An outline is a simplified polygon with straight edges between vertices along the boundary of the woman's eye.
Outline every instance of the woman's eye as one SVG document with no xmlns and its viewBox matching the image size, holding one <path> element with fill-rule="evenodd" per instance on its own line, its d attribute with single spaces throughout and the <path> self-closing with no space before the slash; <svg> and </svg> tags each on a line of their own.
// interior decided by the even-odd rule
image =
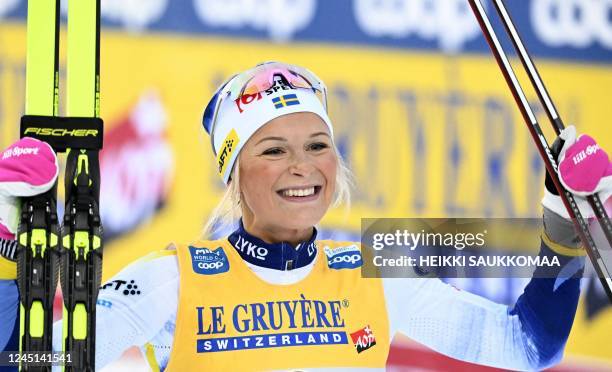
<svg viewBox="0 0 612 372">
<path fill-rule="evenodd" d="M 325 143 L 314 143 L 310 145 L 309 144 L 309 149 L 312 150 L 316 151 L 328 148 L 330 146 Z"/>
<path fill-rule="evenodd" d="M 261 154 L 266 155 L 279 155 L 284 153 L 284 151 L 280 148 L 269 148 L 271 149 L 267 149 Z"/>
</svg>

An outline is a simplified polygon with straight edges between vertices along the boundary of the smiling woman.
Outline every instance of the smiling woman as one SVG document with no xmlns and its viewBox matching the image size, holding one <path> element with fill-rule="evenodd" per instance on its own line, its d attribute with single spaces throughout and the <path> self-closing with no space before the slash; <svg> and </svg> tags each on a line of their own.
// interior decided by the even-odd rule
<svg viewBox="0 0 612 372">
<path fill-rule="evenodd" d="M 237 161 L 232 174 L 232 179 L 225 196 L 210 218 L 205 229 L 205 236 L 212 234 L 213 226 L 231 223 L 241 216 L 248 230 L 256 231 L 269 242 L 287 241 L 295 243 L 306 239 L 312 235 L 312 229 L 322 218 L 330 206 L 350 202 L 350 172 L 343 162 L 334 145 L 330 133 L 323 120 L 313 113 L 300 112 L 281 116 L 272 120 L 257 131 L 245 146 Z M 261 182 L 250 182 L 256 178 Z M 275 231 L 268 235 L 266 231 Z M 259 226 L 265 221 L 265 225 Z"/>
<path fill-rule="evenodd" d="M 544 201 L 544 229 L 539 257 L 561 263 L 551 277 L 532 279 L 512 308 L 451 287 L 436 278 L 362 278 L 361 271 L 365 256 L 359 243 L 317 239 L 317 226 L 331 205 L 350 201 L 350 173 L 343 163 L 334 142 L 333 127 L 327 113 L 326 87 L 321 80 L 305 68 L 272 62 L 262 64 L 228 79 L 216 92 L 205 109 L 203 123 L 211 139 L 219 173 L 228 190 L 207 225 L 207 234 L 221 222 L 234 224 L 235 230 L 228 236 L 215 240 L 207 238 L 188 244 L 178 244 L 145 257 L 124 269 L 100 289 L 96 310 L 96 366 L 100 368 L 119 357 L 128 347 L 138 344 L 153 370 L 185 371 L 208 370 L 356 369 L 384 369 L 393 336 L 399 332 L 441 353 L 465 361 L 514 370 L 543 369 L 559 362 L 571 328 L 579 296 L 584 251 L 577 246 L 572 223 L 554 210 L 560 198 L 549 191 Z M 14 184 L 29 186 L 27 174 L 39 174 L 43 163 L 34 153 L 17 159 L 0 160 L 0 239 L 0 277 L 11 281 L 16 275 L 2 268 L 13 251 L 2 247 L 15 244 L 8 216 L 15 209 Z M 0 297 L 13 300 L 0 303 L 1 324 L 19 324 L 15 281 L 0 287 Z M 13 327 L 0 326 L 0 345 L 7 343 Z M 110 283 L 124 283 L 135 290 L 125 293 Z M 61 322 L 56 322 L 54 335 L 61 335 Z M 54 349 L 61 350 L 61 339 L 54 340 Z M 567 148 L 574 142 L 566 134 Z"/>
<path fill-rule="evenodd" d="M 311 72 L 303 68 L 276 63 L 265 63 L 231 78 L 219 88 L 205 110 L 204 126 L 210 136 L 219 166 L 219 173 L 228 186 L 227 192 L 207 224 L 206 234 L 221 221 L 232 224 L 239 220 L 238 229 L 225 239 L 198 242 L 196 247 L 178 246 L 177 251 L 183 294 L 179 294 L 177 319 L 190 319 L 185 323 L 177 323 L 172 354 L 168 367 L 180 370 L 195 365 L 259 370 L 264 369 L 340 367 L 383 368 L 392 336 L 399 330 L 445 354 L 468 361 L 516 369 L 541 368 L 557 361 L 571 324 L 571 315 L 555 323 L 552 333 L 531 331 L 549 325 L 536 323 L 537 315 L 523 314 L 524 304 L 536 298 L 536 313 L 545 311 L 542 304 L 548 301 L 561 303 L 568 310 L 563 314 L 574 314 L 578 292 L 576 279 L 567 280 L 566 292 L 554 295 L 549 283 L 539 282 L 526 291 L 513 310 L 450 287 L 435 279 L 393 281 L 361 279 L 359 268 L 363 263 L 360 246 L 349 242 L 316 241 L 316 227 L 333 202 L 350 201 L 350 175 L 335 147 L 331 122 L 327 114 L 326 86 Z M 330 350 L 314 355 L 309 350 L 312 345 L 324 345 Z M 192 281 L 193 272 L 212 275 L 196 282 Z M 544 244 L 541 256 L 555 255 Z M 275 348 L 294 345 L 279 355 Z M 193 248 L 209 256 L 195 258 Z M 224 317 L 224 311 L 232 313 L 230 324 Z M 250 349 L 254 352 L 247 355 L 243 349 Z M 197 352 L 190 351 L 195 343 Z M 516 335 L 506 340 L 508 333 Z M 497 349 L 486 345 L 500 345 Z"/>
<path fill-rule="evenodd" d="M 210 134 L 214 150 L 231 140 L 231 147 L 223 146 L 218 156 L 220 173 L 229 186 L 223 198 L 209 219 L 204 230 L 204 237 L 212 236 L 215 228 L 233 223 L 240 217 L 249 231 L 255 231 L 269 242 L 287 241 L 296 244 L 312 235 L 313 228 L 322 218 L 329 207 L 344 203 L 350 207 L 351 173 L 344 163 L 333 141 L 333 129 L 327 113 L 327 94 L 325 85 L 311 71 L 293 66 L 298 72 L 290 72 L 284 64 L 267 62 L 243 74 L 234 76 L 220 87 L 204 112 L 204 127 Z M 224 134 L 226 140 L 216 144 Z"/>
</svg>

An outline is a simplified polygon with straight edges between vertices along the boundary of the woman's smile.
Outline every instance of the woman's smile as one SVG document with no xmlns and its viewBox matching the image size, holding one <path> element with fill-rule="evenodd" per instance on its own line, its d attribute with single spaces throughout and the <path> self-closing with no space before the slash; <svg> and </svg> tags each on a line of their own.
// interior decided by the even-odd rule
<svg viewBox="0 0 612 372">
<path fill-rule="evenodd" d="M 281 189 L 276 192 L 282 199 L 291 202 L 295 202 L 300 203 L 309 202 L 318 199 L 321 193 L 322 187 L 321 185 L 312 185 L 310 186 L 292 187 Z"/>
</svg>

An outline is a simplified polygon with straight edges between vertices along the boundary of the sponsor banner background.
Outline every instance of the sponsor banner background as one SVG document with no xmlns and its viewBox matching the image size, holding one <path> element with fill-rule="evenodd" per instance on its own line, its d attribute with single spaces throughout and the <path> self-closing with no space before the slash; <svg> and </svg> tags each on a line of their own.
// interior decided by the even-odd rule
<svg viewBox="0 0 612 372">
<path fill-rule="evenodd" d="M 343 4 L 342 18 L 351 5 L 341 2 L 319 2 L 311 36 L 295 37 L 303 43 L 269 43 L 266 32 L 249 27 L 197 29 L 190 35 L 164 32 L 174 28 L 151 26 L 155 33 L 127 33 L 116 28 L 105 28 L 102 39 L 102 112 L 107 128 L 115 134 L 106 144 L 108 153 L 103 170 L 103 217 L 113 236 L 105 252 L 104 279 L 109 278 L 128 263 L 150 251 L 162 249 L 171 241 L 185 242 L 197 238 L 206 218 L 224 191 L 216 173 L 208 139 L 201 128 L 201 113 L 214 88 L 228 75 L 265 60 L 278 60 L 304 65 L 316 72 L 330 87 L 330 115 L 336 127 L 336 142 L 356 175 L 357 187 L 350 212 L 340 209 L 329 212 L 321 227 L 335 234 L 358 234 L 361 217 L 487 217 L 539 217 L 543 166 L 505 84 L 487 49 L 465 49 L 483 54 L 441 54 L 434 40 L 409 36 L 394 44 L 359 42 L 341 37 L 333 42 L 396 47 L 382 48 L 331 45 L 322 35 L 331 20 L 327 3 Z M 612 151 L 612 140 L 608 130 L 612 109 L 609 104 L 612 71 L 610 50 L 595 42 L 586 47 L 559 49 L 559 54 L 545 51 L 534 41 L 536 54 L 582 60 L 578 63 L 549 59 L 535 61 L 566 123 L 576 123 L 580 132 L 591 133 L 607 149 Z M 18 121 L 24 107 L 25 33 L 23 0 L 12 0 L 0 6 L 0 14 L 11 16 L 0 24 L 0 147 L 5 147 L 17 138 Z M 585 281 L 585 294 L 567 348 L 567 360 L 580 366 L 585 357 L 612 365 L 612 343 L 606 330 L 612 329 L 612 309 L 597 300 L 602 296 Z M 502 302 L 513 302 L 525 283 L 518 280 L 479 279 L 454 284 Z M 537 111 L 542 127 L 551 134 L 543 111 Z M 187 6 L 179 1 L 168 4 L 167 10 Z M 529 93 L 530 101 L 537 102 L 535 94 Z M 66 62 L 62 54 L 62 77 Z M 528 21 L 529 13 L 518 17 Z M 481 36 L 478 29 L 473 42 Z"/>
<path fill-rule="evenodd" d="M 102 21 L 104 25 L 133 32 L 149 31 L 188 34 L 206 34 L 278 41 L 318 42 L 400 48 L 415 48 L 432 51 L 490 53 L 481 35 L 466 0 L 186 0 L 103 0 L 102 5 Z M 612 60 L 612 21 L 609 16 L 612 5 L 609 1 L 593 0 L 507 0 L 506 4 L 531 52 L 539 56 L 582 61 L 595 61 L 607 63 Z M 24 19 L 26 15 L 26 0 L 4 0 L 0 6 L 0 19 Z M 489 0 L 481 1 L 493 13 L 493 7 Z M 67 6 L 64 0 L 62 8 L 65 17 Z M 501 25 L 494 17 L 494 25 Z"/>
</svg>

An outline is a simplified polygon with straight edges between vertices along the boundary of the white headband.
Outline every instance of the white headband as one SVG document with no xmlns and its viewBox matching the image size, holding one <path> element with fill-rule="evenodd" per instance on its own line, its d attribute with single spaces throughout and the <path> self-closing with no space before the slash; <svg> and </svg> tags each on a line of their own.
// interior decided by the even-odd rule
<svg viewBox="0 0 612 372">
<path fill-rule="evenodd" d="M 235 100 L 227 98 L 221 103 L 217 115 L 217 120 L 213 135 L 214 150 L 217 155 L 217 168 L 224 182 L 228 184 L 233 167 L 243 146 L 256 131 L 270 121 L 284 115 L 300 112 L 311 112 L 318 115 L 326 124 L 332 137 L 333 133 L 331 122 L 322 103 L 316 93 L 312 89 L 294 88 L 288 85 L 279 78 L 275 80 L 275 85 L 269 89 L 255 94 L 245 94 Z M 232 79 L 228 84 L 232 83 Z"/>
</svg>

